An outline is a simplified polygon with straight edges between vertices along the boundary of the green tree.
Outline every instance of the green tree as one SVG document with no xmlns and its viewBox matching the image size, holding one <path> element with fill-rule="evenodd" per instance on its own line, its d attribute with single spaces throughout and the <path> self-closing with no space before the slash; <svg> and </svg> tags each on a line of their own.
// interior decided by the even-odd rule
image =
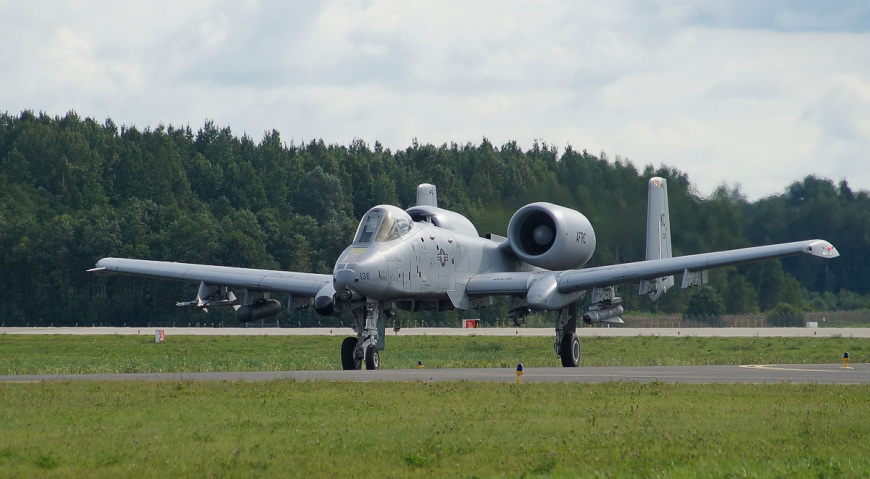
<svg viewBox="0 0 870 479">
<path fill-rule="evenodd" d="M 794 305 L 787 303 L 780 303 L 766 314 L 765 322 L 768 326 L 779 327 L 800 327 L 804 326 L 804 311 L 800 308 Z"/>
<path fill-rule="evenodd" d="M 693 288 L 688 297 L 686 310 L 683 316 L 686 319 L 695 319 L 708 321 L 711 326 L 722 326 L 721 316 L 725 313 L 725 306 L 721 297 L 712 287 L 705 285 L 701 285 Z"/>
<path fill-rule="evenodd" d="M 853 190 L 847 182 L 809 176 L 788 186 L 782 193 L 749 203 L 737 187 L 722 185 L 708 198 L 696 193 L 688 174 L 667 166 L 638 168 L 629 159 L 536 141 L 525 151 L 513 140 L 497 147 L 484 137 L 480 143 L 422 144 L 415 140 L 410 147 L 392 152 L 375 140 L 373 147 L 358 138 L 347 145 L 327 144 L 320 140 L 288 145 L 274 129 L 259 142 L 208 121 L 195 133 L 188 127 L 159 126 L 143 129 L 79 117 L 74 111 L 58 118 L 26 111 L 16 115 L 0 112 L 0 272 L 0 285 L 8 304 L 0 318 L 33 325 L 41 321 L 146 324 L 157 321 L 203 321 L 203 314 L 174 308 L 174 299 L 190 299 L 197 285 L 136 278 L 103 279 L 83 272 L 101 257 L 109 256 L 329 272 L 354 232 L 358 218 L 373 205 L 386 203 L 407 207 L 415 203 L 417 184 L 428 181 L 438 187 L 440 206 L 468 216 L 483 233 L 504 234 L 509 219 L 518 207 L 536 201 L 550 201 L 585 213 L 597 232 L 598 250 L 588 265 L 595 266 L 643 259 L 646 187 L 650 175 L 668 179 L 674 254 L 684 254 L 821 237 L 833 241 L 843 258 L 827 262 L 798 256 L 709 272 L 727 313 L 770 310 L 785 302 L 799 308 L 858 309 L 870 303 L 870 192 Z M 654 304 L 634 294 L 636 285 L 619 286 L 628 308 L 672 313 L 689 309 L 697 290 L 674 289 Z M 311 312 L 294 312 L 281 316 L 290 321 L 312 321 Z M 491 321 L 503 314 L 503 303 L 479 315 Z M 432 313 L 432 318 L 458 319 L 459 314 Z M 218 312 L 207 319 L 224 317 Z"/>
<path fill-rule="evenodd" d="M 726 314 L 735 314 L 754 313 L 758 312 L 758 299 L 755 289 L 745 278 L 735 270 L 727 273 L 727 287 L 723 294 L 723 300 Z"/>
</svg>

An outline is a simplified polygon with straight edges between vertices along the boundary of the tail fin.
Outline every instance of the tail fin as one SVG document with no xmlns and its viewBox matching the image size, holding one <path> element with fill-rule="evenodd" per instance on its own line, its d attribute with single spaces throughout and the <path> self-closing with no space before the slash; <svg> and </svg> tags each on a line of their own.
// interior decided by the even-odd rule
<svg viewBox="0 0 870 479">
<path fill-rule="evenodd" d="M 669 211 L 666 180 L 659 177 L 649 179 L 648 191 L 647 233 L 646 242 L 646 260 L 652 260 L 672 257 Z M 639 295 L 647 294 L 651 301 L 655 301 L 674 284 L 674 276 L 670 276 L 640 281 Z"/>
<path fill-rule="evenodd" d="M 417 206 L 430 206 L 437 207 L 437 195 L 435 185 L 424 183 L 417 186 Z"/>
</svg>

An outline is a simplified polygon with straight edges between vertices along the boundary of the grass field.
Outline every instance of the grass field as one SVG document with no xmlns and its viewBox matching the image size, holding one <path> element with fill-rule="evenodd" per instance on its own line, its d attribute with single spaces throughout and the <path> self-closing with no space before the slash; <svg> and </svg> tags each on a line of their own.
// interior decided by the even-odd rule
<svg viewBox="0 0 870 479">
<path fill-rule="evenodd" d="M 0 477 L 649 477 L 867 477 L 870 472 L 870 457 L 867 453 L 870 386 L 794 385 L 690 385 L 651 383 L 556 384 L 400 383 L 343 383 L 276 381 L 260 383 L 228 382 L 131 382 L 0 384 L 0 425 Z"/>
<path fill-rule="evenodd" d="M 339 350 L 341 337 L 209 336 L 174 336 L 159 344 L 150 336 L 46 336 L 0 335 L 0 374 L 30 374 L 225 371 L 292 370 L 321 370 L 340 369 Z M 581 339 L 581 366 L 674 365 L 808 363 L 839 363 L 847 350 L 855 363 L 870 362 L 870 340 L 843 337 L 821 338 L 760 338 L 660 337 L 638 336 L 634 337 L 594 337 Z M 386 338 L 386 349 L 381 356 L 382 368 L 414 368 L 419 360 L 428 368 L 487 367 L 514 367 L 521 362 L 528 367 L 559 366 L 559 361 L 552 350 L 552 338 L 536 337 L 399 336 Z"/>
<path fill-rule="evenodd" d="M 282 380 L 263 382 L 134 381 L 19 383 L 0 383 L 0 477 L 679 477 L 870 477 L 870 457 L 865 450 L 870 438 L 870 385 L 707 385 L 617 382 L 599 384 L 345 383 Z M 336 369 L 338 337 L 172 337 L 160 345 L 147 336 L 51 337 L 0 335 L 0 374 L 299 369 Z M 867 340 L 847 338 L 687 338 L 633 337 L 583 339 L 585 365 L 792 363 L 837 363 L 847 349 L 855 362 L 866 362 Z M 412 337 L 388 338 L 384 366 L 413 367 L 419 357 L 430 367 L 556 365 L 548 338 Z"/>
</svg>

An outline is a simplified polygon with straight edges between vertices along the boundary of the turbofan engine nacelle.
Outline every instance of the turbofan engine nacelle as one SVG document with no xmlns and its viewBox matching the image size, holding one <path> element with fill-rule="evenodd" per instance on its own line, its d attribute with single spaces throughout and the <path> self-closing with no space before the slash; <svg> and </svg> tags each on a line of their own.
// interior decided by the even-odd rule
<svg viewBox="0 0 870 479">
<path fill-rule="evenodd" d="M 282 307 L 280 303 L 274 299 L 268 299 L 259 301 L 246 305 L 240 307 L 236 312 L 236 317 L 239 322 L 245 323 L 262 319 L 277 315 L 281 311 Z"/>
<path fill-rule="evenodd" d="M 323 316 L 329 316 L 336 313 L 335 300 L 336 291 L 331 283 L 327 283 L 318 291 L 314 299 L 314 309 L 317 314 Z"/>
<path fill-rule="evenodd" d="M 574 269 L 586 263 L 594 253 L 596 241 L 594 231 L 588 219 L 578 211 L 545 202 L 540 202 L 527 205 L 520 209 L 512 216 L 507 231 L 511 249 L 520 259 L 534 266 L 551 270 Z"/>
</svg>

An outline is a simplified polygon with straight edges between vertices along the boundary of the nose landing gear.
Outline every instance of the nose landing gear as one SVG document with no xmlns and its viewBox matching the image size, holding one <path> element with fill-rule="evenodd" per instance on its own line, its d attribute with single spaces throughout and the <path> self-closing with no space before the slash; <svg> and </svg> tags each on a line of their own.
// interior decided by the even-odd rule
<svg viewBox="0 0 870 479">
<path fill-rule="evenodd" d="M 379 370 L 380 362 L 379 351 L 383 349 L 383 333 L 385 329 L 385 317 L 389 315 L 381 303 L 374 301 L 368 301 L 364 307 L 357 308 L 353 313 L 355 322 L 354 329 L 357 333 L 357 337 L 348 337 L 343 341 L 341 349 L 341 361 L 343 370 L 361 370 L 363 362 L 368 370 Z"/>
</svg>

